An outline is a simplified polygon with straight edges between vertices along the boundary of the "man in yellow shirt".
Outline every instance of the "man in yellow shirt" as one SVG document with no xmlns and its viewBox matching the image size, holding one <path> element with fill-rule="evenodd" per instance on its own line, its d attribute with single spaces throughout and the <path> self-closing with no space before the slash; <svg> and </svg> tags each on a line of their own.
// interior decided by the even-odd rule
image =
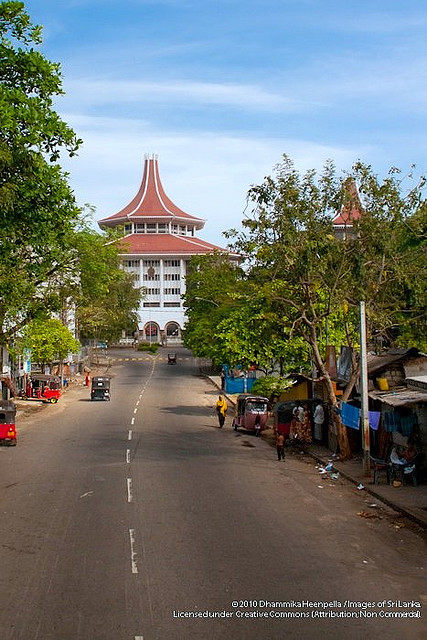
<svg viewBox="0 0 427 640">
<path fill-rule="evenodd" d="M 222 428 L 224 424 L 225 420 L 225 417 L 227 409 L 227 404 L 225 400 L 222 396 L 219 396 L 219 398 L 215 406 L 217 412 L 219 423 L 219 427 Z"/>
</svg>

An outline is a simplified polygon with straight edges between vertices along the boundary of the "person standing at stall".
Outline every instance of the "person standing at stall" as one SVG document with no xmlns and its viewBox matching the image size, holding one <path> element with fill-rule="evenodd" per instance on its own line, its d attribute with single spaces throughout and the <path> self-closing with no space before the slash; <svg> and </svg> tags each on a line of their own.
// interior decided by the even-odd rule
<svg viewBox="0 0 427 640">
<path fill-rule="evenodd" d="M 219 396 L 219 398 L 215 406 L 218 417 L 219 423 L 219 427 L 222 428 L 225 422 L 225 418 L 227 409 L 227 404 L 225 400 L 222 396 Z"/>
<path fill-rule="evenodd" d="M 322 405 L 319 401 L 316 406 L 313 417 L 314 421 L 314 439 L 321 442 L 323 433 L 322 434 L 323 429 L 323 425 L 325 417 L 324 414 L 324 410 Z"/>
</svg>

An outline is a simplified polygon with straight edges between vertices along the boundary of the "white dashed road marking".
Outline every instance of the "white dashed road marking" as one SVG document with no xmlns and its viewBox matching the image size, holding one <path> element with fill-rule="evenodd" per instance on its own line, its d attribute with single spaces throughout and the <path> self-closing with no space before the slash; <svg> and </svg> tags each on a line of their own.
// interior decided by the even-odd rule
<svg viewBox="0 0 427 640">
<path fill-rule="evenodd" d="M 134 414 L 136 414 L 138 410 L 136 407 L 134 410 Z"/>
<path fill-rule="evenodd" d="M 129 465 L 130 461 L 130 449 L 127 449 L 126 454 L 126 461 Z"/>
<path fill-rule="evenodd" d="M 135 534 L 134 529 L 129 529 L 130 544 L 131 552 L 131 563 L 132 573 L 134 574 L 138 574 L 138 568 L 136 562 L 136 553 L 134 548 L 135 546 Z"/>
<path fill-rule="evenodd" d="M 131 478 L 127 478 L 127 498 L 129 503 L 133 501 L 132 486 L 132 480 Z"/>
<path fill-rule="evenodd" d="M 131 430 L 129 430 L 128 433 L 128 440 L 131 440 L 132 438 L 133 431 Z"/>
<path fill-rule="evenodd" d="M 131 423 L 133 426 L 135 422 L 135 418 L 133 417 L 132 417 Z"/>
</svg>

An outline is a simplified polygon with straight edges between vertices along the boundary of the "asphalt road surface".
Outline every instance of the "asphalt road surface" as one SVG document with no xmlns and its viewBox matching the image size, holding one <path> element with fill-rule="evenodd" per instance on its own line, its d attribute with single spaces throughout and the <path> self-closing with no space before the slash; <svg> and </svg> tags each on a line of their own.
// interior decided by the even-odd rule
<svg viewBox="0 0 427 640">
<path fill-rule="evenodd" d="M 62 399 L 58 405 L 45 408 L 20 429 L 17 448 L 0 447 L 0 640 L 87 640 L 310 639 L 421 638 L 422 619 L 381 617 L 380 612 L 418 612 L 416 605 L 404 607 L 406 601 L 423 601 L 425 552 L 420 537 L 406 528 L 399 528 L 388 518 L 370 520 L 357 515 L 370 499 L 342 481 L 333 483 L 320 478 L 313 464 L 289 455 L 284 462 L 276 461 L 274 448 L 250 435 L 233 433 L 228 418 L 225 429 L 219 431 L 212 407 L 217 393 L 199 374 L 191 355 L 180 349 L 177 366 L 168 365 L 163 357 L 117 361 L 113 367 L 112 402 L 89 402 L 86 389 Z M 371 609 L 366 603 L 401 600 L 402 606 Z M 120 357 L 135 357 L 135 351 L 111 353 Z M 299 607 L 301 600 L 315 604 Z M 319 613 L 337 616 L 315 618 Z M 336 607 L 320 605 L 336 601 Z"/>
</svg>

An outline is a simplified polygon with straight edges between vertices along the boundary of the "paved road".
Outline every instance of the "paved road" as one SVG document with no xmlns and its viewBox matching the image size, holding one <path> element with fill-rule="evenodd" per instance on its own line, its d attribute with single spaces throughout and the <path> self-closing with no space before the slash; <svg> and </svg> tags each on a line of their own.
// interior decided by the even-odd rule
<svg viewBox="0 0 427 640">
<path fill-rule="evenodd" d="M 111 403 L 91 403 L 82 389 L 79 397 L 45 409 L 22 429 L 17 448 L 0 448 L 0 639 L 5 640 L 161 640 L 240 640 L 317 639 L 327 634 L 329 639 L 406 638 L 422 637 L 418 619 L 350 618 L 236 618 L 245 612 L 270 613 L 270 609 L 253 605 L 233 607 L 231 601 L 340 601 L 421 600 L 426 590 L 422 581 L 423 549 L 421 540 L 411 531 L 395 528 L 388 519 L 369 521 L 356 514 L 367 507 L 362 496 L 347 484 L 321 481 L 313 465 L 293 457 L 278 463 L 270 446 L 252 437 L 217 428 L 211 405 L 216 397 L 210 385 L 198 375 L 192 359 L 184 360 L 182 351 L 178 366 L 168 366 L 163 359 L 125 360 L 115 363 Z M 233 612 L 233 618 L 175 618 L 173 612 Z M 275 611 L 300 613 L 300 608 L 288 606 Z M 359 612 L 359 608 L 342 607 L 333 610 Z"/>
</svg>

